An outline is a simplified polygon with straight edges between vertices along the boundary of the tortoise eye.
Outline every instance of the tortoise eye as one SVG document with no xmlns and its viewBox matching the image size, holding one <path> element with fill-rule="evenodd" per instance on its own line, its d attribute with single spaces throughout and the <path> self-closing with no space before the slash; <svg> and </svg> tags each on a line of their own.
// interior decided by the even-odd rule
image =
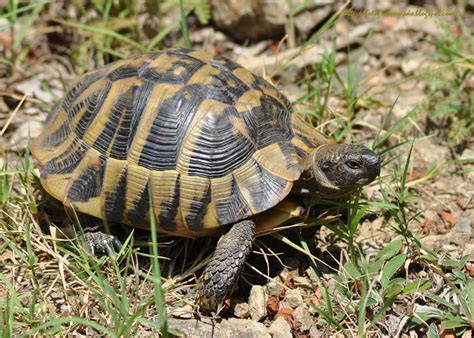
<svg viewBox="0 0 474 338">
<path fill-rule="evenodd" d="M 355 160 L 351 160 L 347 162 L 346 161 L 346 165 L 352 169 L 360 169 L 361 167 L 361 166 L 360 162 L 359 162 Z"/>
</svg>

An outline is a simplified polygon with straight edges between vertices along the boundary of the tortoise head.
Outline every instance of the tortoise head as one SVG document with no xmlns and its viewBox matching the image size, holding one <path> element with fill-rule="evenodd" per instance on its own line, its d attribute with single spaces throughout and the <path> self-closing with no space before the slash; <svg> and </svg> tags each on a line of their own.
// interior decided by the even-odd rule
<svg viewBox="0 0 474 338">
<path fill-rule="evenodd" d="M 311 171 L 311 176 L 315 179 L 318 186 L 318 191 L 323 197 L 330 198 L 336 198 L 351 192 L 357 188 L 371 183 L 380 173 L 381 159 L 379 155 L 364 146 L 349 144 L 326 144 L 320 146 L 312 152 L 308 170 Z"/>
</svg>

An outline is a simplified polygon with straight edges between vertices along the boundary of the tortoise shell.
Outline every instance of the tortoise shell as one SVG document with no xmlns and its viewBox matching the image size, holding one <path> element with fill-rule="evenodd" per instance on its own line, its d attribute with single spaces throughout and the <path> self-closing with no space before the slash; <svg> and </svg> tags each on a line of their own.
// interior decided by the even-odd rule
<svg viewBox="0 0 474 338">
<path fill-rule="evenodd" d="M 32 144 L 32 153 L 39 163 L 42 184 L 49 194 L 77 211 L 103 219 L 110 223 L 119 222 L 142 228 L 149 228 L 150 199 L 159 231 L 178 235 L 199 236 L 273 207 L 289 193 L 294 181 L 298 179 L 304 168 L 307 155 L 313 145 L 310 136 L 305 137 L 292 126 L 291 108 L 287 99 L 269 83 L 226 58 L 184 49 L 174 49 L 137 55 L 83 75 L 52 110 L 47 119 L 44 131 Z"/>
</svg>

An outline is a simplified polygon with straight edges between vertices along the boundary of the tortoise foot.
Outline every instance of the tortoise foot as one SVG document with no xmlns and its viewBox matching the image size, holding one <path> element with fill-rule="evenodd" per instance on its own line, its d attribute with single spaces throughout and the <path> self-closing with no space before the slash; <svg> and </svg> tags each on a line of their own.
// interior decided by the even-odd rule
<svg viewBox="0 0 474 338">
<path fill-rule="evenodd" d="M 98 232 L 85 232 L 84 235 L 86 242 L 89 247 L 91 251 L 92 255 L 101 254 L 106 254 L 113 259 L 115 256 L 114 252 L 121 250 L 122 245 L 120 241 L 116 236 L 97 231 Z"/>
</svg>

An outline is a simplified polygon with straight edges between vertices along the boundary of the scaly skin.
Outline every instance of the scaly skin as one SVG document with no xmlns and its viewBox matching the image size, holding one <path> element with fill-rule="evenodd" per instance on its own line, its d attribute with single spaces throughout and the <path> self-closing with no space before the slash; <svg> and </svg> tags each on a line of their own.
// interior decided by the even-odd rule
<svg viewBox="0 0 474 338">
<path fill-rule="evenodd" d="M 209 263 L 206 267 L 200 279 L 200 285 L 197 298 L 201 309 L 208 312 L 216 310 L 232 292 L 235 286 L 249 254 L 251 250 L 253 241 L 255 236 L 256 226 L 254 222 L 250 220 L 244 220 L 233 225 L 229 231 L 220 238 L 215 251 Z"/>
</svg>

